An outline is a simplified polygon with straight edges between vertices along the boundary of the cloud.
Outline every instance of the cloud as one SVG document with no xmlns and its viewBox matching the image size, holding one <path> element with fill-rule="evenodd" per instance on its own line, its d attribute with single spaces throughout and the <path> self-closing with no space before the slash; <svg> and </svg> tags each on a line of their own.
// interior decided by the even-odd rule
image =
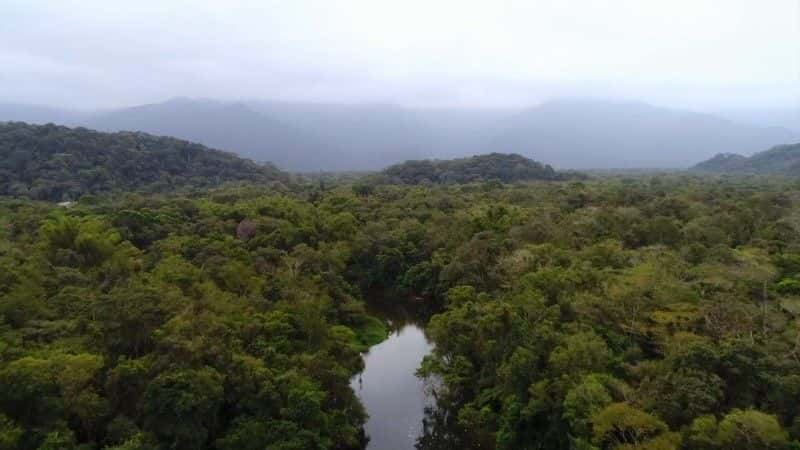
<svg viewBox="0 0 800 450">
<path fill-rule="evenodd" d="M 633 97 L 670 103 L 765 105 L 797 101 L 800 48 L 799 10 L 796 0 L 668 0 L 660 1 L 620 0 L 478 1 L 456 0 L 218 1 L 166 1 L 140 0 L 135 2 L 6 0 L 0 9 L 5 19 L 0 27 L 1 99 L 70 106 L 116 106 L 160 100 L 173 96 L 354 101 L 375 100 L 435 105 L 514 105 L 562 95 L 599 95 Z"/>
</svg>

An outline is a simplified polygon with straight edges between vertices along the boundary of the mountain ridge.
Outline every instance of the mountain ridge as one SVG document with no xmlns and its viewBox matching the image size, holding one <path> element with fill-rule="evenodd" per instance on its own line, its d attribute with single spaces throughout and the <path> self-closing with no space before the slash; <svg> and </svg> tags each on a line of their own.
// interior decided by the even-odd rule
<svg viewBox="0 0 800 450">
<path fill-rule="evenodd" d="M 794 132 L 778 127 L 763 127 L 735 122 L 711 114 L 657 107 L 643 102 L 571 99 L 554 100 L 522 110 L 503 109 L 413 109 L 389 103 L 348 104 L 254 100 L 227 101 L 206 99 L 174 98 L 164 102 L 90 113 L 53 110 L 51 121 L 109 131 L 136 130 L 190 140 L 239 154 L 258 161 L 269 161 L 284 169 L 302 172 L 355 170 L 376 170 L 411 159 L 454 158 L 493 152 L 517 153 L 544 161 L 559 169 L 686 168 L 718 153 L 750 153 L 792 141 Z M 0 105 L 0 121 L 20 116 L 46 121 L 49 110 L 26 110 L 7 106 Z"/>
</svg>

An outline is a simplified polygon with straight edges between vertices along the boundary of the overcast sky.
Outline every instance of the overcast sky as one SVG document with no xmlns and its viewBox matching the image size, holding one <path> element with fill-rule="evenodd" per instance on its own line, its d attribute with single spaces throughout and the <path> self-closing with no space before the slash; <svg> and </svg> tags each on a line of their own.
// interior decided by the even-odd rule
<svg viewBox="0 0 800 450">
<path fill-rule="evenodd" d="M 266 98 L 329 101 L 382 101 L 421 106 L 520 106 L 562 96 L 633 98 L 664 105 L 706 108 L 787 106 L 800 104 L 800 0 L 529 0 L 525 1 L 397 0 L 170 1 L 166 0 L 0 0 L 0 100 L 85 108 L 112 107 L 160 101 L 175 96 L 229 99 Z"/>
</svg>

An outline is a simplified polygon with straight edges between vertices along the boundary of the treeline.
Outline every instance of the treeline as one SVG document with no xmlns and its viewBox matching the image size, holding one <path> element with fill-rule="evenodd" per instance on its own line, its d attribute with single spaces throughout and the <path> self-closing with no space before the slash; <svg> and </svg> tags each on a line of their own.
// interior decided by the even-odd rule
<svg viewBox="0 0 800 450">
<path fill-rule="evenodd" d="M 80 128 L 72 129 L 54 125 L 30 125 L 18 122 L 0 123 L 0 195 L 21 196 L 39 200 L 60 201 L 76 200 L 83 195 L 130 191 L 157 192 L 171 192 L 177 189 L 212 187 L 231 182 L 270 183 L 287 183 L 290 177 L 270 165 L 260 165 L 240 158 L 233 154 L 207 148 L 201 145 L 177 139 L 130 132 L 102 133 Z"/>
<path fill-rule="evenodd" d="M 364 193 L 350 185 L 305 185 L 285 194 L 257 186 L 211 191 L 201 196 L 129 194 L 110 200 L 87 199 L 66 210 L 27 200 L 6 200 L 0 207 L 0 449 L 341 449 L 362 447 L 364 413 L 347 382 L 363 366 L 359 351 L 386 336 L 384 326 L 364 313 L 364 292 L 380 289 L 423 299 L 442 310 L 427 326 L 436 350 L 421 366 L 420 375 L 438 377 L 438 408 L 429 412 L 420 449 L 796 449 L 800 431 L 800 239 L 796 211 L 799 192 L 793 183 L 763 179 L 741 181 L 679 176 L 661 176 L 504 185 L 495 182 L 426 186 L 379 185 Z"/>
<path fill-rule="evenodd" d="M 414 160 L 390 166 L 381 173 L 388 182 L 407 184 L 446 184 L 467 183 L 487 181 L 495 181 L 507 183 L 522 181 L 568 179 L 565 175 L 559 174 L 551 167 L 517 154 L 491 153 L 464 158 L 445 160 Z"/>
</svg>

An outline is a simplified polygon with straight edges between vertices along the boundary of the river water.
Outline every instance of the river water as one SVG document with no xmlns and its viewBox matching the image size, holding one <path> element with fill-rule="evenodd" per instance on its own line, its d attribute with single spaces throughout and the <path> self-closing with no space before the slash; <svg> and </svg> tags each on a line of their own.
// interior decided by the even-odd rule
<svg viewBox="0 0 800 450">
<path fill-rule="evenodd" d="M 430 352 L 433 346 L 424 333 L 423 322 L 411 312 L 399 307 L 377 307 L 373 304 L 369 309 L 371 314 L 387 321 L 391 331 L 389 338 L 371 348 L 364 356 L 365 370 L 351 379 L 351 386 L 364 406 L 369 416 L 365 430 L 370 439 L 367 450 L 412 450 L 422 430 L 425 407 L 435 404 L 424 381 L 414 375 L 424 357 Z"/>
</svg>

